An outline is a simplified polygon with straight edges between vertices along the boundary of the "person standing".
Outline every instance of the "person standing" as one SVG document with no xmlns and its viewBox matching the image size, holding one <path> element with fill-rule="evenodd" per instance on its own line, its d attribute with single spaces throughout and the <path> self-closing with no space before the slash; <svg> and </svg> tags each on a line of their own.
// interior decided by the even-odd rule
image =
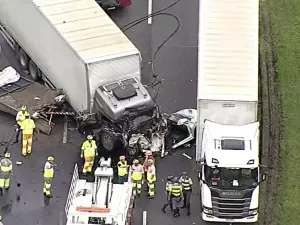
<svg viewBox="0 0 300 225">
<path fill-rule="evenodd" d="M 47 160 L 44 167 L 44 185 L 43 192 L 46 197 L 52 197 L 51 194 L 51 186 L 54 175 L 54 158 L 53 156 L 49 156 L 47 159 Z"/>
<path fill-rule="evenodd" d="M 135 197 L 136 195 L 139 197 L 140 197 L 142 187 L 143 175 L 144 173 L 142 165 L 140 165 L 139 160 L 135 159 L 133 162 L 132 168 L 132 172 L 131 176 L 133 184 L 133 193 Z"/>
<path fill-rule="evenodd" d="M 124 182 L 127 182 L 128 178 L 128 167 L 127 163 L 126 158 L 125 156 L 120 156 L 119 159 L 120 160 L 117 165 L 118 167 L 118 172 L 119 184 L 124 184 Z"/>
<path fill-rule="evenodd" d="M 20 111 L 17 113 L 16 118 L 17 125 L 16 134 L 16 138 L 15 143 L 18 143 L 19 142 L 19 138 L 21 131 L 21 125 L 23 121 L 24 121 L 26 116 L 30 116 L 29 111 L 28 113 L 27 108 L 26 106 L 22 106 Z"/>
<path fill-rule="evenodd" d="M 152 151 L 148 150 L 147 152 L 146 150 L 145 157 L 143 165 L 144 173 L 145 183 L 147 183 L 147 173 L 149 165 L 148 164 L 148 160 L 151 159 L 153 160 L 155 166 L 155 160 L 152 154 Z M 148 192 L 149 192 L 148 187 L 148 185 L 146 185 L 145 191 Z"/>
<path fill-rule="evenodd" d="M 171 187 L 173 183 L 173 176 L 169 176 L 167 177 L 166 188 L 166 192 L 167 202 L 164 204 L 162 209 L 161 209 L 163 213 L 166 213 L 166 209 L 169 205 L 172 212 L 173 210 L 172 200 L 170 195 Z"/>
<path fill-rule="evenodd" d="M 183 172 L 181 178 L 180 176 L 179 183 L 181 184 L 183 192 L 183 206 L 180 208 L 186 208 L 187 210 L 187 215 L 189 216 L 191 212 L 190 211 L 190 200 L 192 192 L 192 187 L 193 183 L 192 179 L 188 176 L 186 172 Z"/>
<path fill-rule="evenodd" d="M 21 124 L 22 136 L 22 155 L 25 156 L 28 154 L 31 154 L 32 150 L 33 135 L 35 127 L 35 123 L 32 119 L 31 120 L 29 115 L 27 115 L 26 114 L 25 119 Z"/>
<path fill-rule="evenodd" d="M 155 190 L 156 174 L 156 169 L 154 165 L 154 161 L 151 159 L 149 159 L 148 162 L 147 178 L 148 190 L 148 197 L 150 198 L 154 198 L 155 196 Z"/>
<path fill-rule="evenodd" d="M 82 145 L 81 150 L 82 150 L 81 154 L 81 158 L 84 158 L 84 161 L 83 174 L 90 173 L 92 172 L 93 164 L 94 166 L 95 157 L 98 155 L 96 142 L 93 140 L 93 136 L 88 134 L 87 139 Z"/>
<path fill-rule="evenodd" d="M 2 196 L 3 194 L 3 189 L 4 189 L 8 190 L 10 187 L 10 176 L 12 175 L 13 171 L 13 165 L 11 160 L 10 159 L 10 153 L 6 152 L 8 153 L 5 153 L 5 158 L 1 159 L 0 164 L 0 192 Z"/>
<path fill-rule="evenodd" d="M 180 185 L 178 177 L 175 177 L 173 181 L 173 183 L 171 187 L 170 194 L 170 199 L 172 199 L 173 209 L 173 217 L 176 218 L 180 216 L 179 206 L 181 202 L 182 198 L 182 186 Z"/>
</svg>

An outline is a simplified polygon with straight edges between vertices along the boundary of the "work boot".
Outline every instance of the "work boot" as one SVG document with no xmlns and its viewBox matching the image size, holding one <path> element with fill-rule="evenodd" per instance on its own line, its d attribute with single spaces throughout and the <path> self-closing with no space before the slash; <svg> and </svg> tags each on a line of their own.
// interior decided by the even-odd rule
<svg viewBox="0 0 300 225">
<path fill-rule="evenodd" d="M 166 213 L 166 207 L 169 205 L 165 204 L 164 204 L 163 208 L 160 210 L 164 213 Z"/>
<path fill-rule="evenodd" d="M 188 207 L 187 212 L 187 216 L 190 216 L 191 212 L 190 214 L 190 209 Z"/>
<path fill-rule="evenodd" d="M 0 188 L 0 195 L 3 196 L 3 188 Z"/>
<path fill-rule="evenodd" d="M 6 190 L 9 190 L 11 188 L 9 187 L 5 187 Z"/>
</svg>

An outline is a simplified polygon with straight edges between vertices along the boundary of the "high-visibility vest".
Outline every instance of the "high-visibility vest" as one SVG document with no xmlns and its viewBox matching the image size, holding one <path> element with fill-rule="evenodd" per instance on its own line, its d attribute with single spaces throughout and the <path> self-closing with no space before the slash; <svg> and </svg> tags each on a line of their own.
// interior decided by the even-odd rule
<svg viewBox="0 0 300 225">
<path fill-rule="evenodd" d="M 147 157 L 146 158 L 143 164 L 144 171 L 147 172 L 149 165 L 148 164 L 148 160 L 151 159 L 152 159 L 154 163 L 152 164 L 155 165 L 155 160 L 153 156 L 149 156 Z"/>
<path fill-rule="evenodd" d="M 147 174 L 147 179 L 148 181 L 152 181 L 152 182 L 156 181 L 156 171 L 155 171 L 156 169 L 154 165 L 152 165 L 148 167 Z"/>
<path fill-rule="evenodd" d="M 26 119 L 21 123 L 21 127 L 23 134 L 33 134 L 33 129 L 35 128 L 35 124 L 33 120 L 31 119 Z"/>
<path fill-rule="evenodd" d="M 1 172 L 7 173 L 12 172 L 12 169 L 13 165 L 10 159 L 5 158 L 0 161 L 0 166 Z"/>
<path fill-rule="evenodd" d="M 171 191 L 172 183 L 171 181 L 167 181 L 166 186 L 166 192 L 170 192 Z"/>
<path fill-rule="evenodd" d="M 49 162 L 48 161 L 45 163 L 44 172 L 44 178 L 53 178 L 54 174 L 54 170 L 53 165 Z"/>
<path fill-rule="evenodd" d="M 95 141 L 93 139 L 90 143 L 88 140 L 86 141 L 82 144 L 82 148 L 81 149 L 83 150 L 85 158 L 86 157 L 95 157 L 96 153 L 97 146 Z"/>
<path fill-rule="evenodd" d="M 182 196 L 181 195 L 182 191 L 182 187 L 178 184 L 173 184 L 171 187 L 171 194 L 176 197 Z"/>
<path fill-rule="evenodd" d="M 138 166 L 133 165 L 132 168 L 133 172 L 132 173 L 132 179 L 135 181 L 141 181 L 143 177 L 143 167 L 140 165 L 136 165 Z"/>
<path fill-rule="evenodd" d="M 25 120 L 26 116 L 30 116 L 29 112 L 25 111 L 23 114 L 23 111 L 20 111 L 17 113 L 16 120 L 19 126 L 21 126 L 22 122 Z"/>
<path fill-rule="evenodd" d="M 121 177 L 126 175 L 128 174 L 127 167 L 127 161 L 121 162 L 123 161 L 119 161 L 118 164 L 118 176 L 122 176 Z"/>
<path fill-rule="evenodd" d="M 190 177 L 186 177 L 186 179 L 184 179 L 183 176 L 180 180 L 180 182 L 184 191 L 190 191 L 192 188 L 192 184 L 193 184 L 191 179 Z"/>
</svg>

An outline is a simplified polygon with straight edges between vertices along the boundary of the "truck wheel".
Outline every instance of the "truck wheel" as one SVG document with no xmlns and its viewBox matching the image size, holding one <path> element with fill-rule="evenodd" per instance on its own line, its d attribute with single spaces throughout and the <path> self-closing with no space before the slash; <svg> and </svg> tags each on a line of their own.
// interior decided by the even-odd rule
<svg viewBox="0 0 300 225">
<path fill-rule="evenodd" d="M 25 52 L 21 47 L 18 52 L 18 56 L 19 62 L 22 68 L 22 69 L 27 70 L 29 66 L 29 60 L 30 60 L 26 52 Z"/>
<path fill-rule="evenodd" d="M 104 150 L 111 151 L 114 149 L 115 145 L 115 139 L 113 135 L 113 134 L 110 133 L 106 131 L 102 131 L 100 137 L 101 135 L 101 140 L 102 146 L 106 149 Z"/>
<path fill-rule="evenodd" d="M 35 63 L 31 60 L 29 62 L 29 68 L 28 66 L 29 73 L 31 77 L 34 81 L 38 81 L 39 79 L 39 70 Z"/>
</svg>

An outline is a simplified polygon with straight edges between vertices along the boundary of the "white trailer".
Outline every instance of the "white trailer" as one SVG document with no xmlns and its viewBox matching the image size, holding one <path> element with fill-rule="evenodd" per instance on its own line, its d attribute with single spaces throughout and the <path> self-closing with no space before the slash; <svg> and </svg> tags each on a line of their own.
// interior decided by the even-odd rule
<svg viewBox="0 0 300 225">
<path fill-rule="evenodd" d="M 0 32 L 15 51 L 23 69 L 28 71 L 32 78 L 36 81 L 41 78 L 53 88 L 61 89 L 66 96 L 68 101 L 76 113 L 78 123 L 81 128 L 93 122 L 105 149 L 112 151 L 115 145 L 113 133 L 119 133 L 122 141 L 124 135 L 128 137 L 129 127 L 142 127 L 142 122 L 152 121 L 152 115 L 157 112 L 155 104 L 148 92 L 141 83 L 141 56 L 138 50 L 94 0 L 13 0 L 2 0 L 0 10 Z M 13 108 L 15 113 L 21 104 L 10 104 L 8 108 Z M 12 96 L 14 102 L 20 102 L 17 96 Z M 102 119 L 107 121 L 108 125 L 104 127 Z M 134 120 L 138 117 L 143 117 L 143 120 Z M 123 127 L 127 128 L 125 135 Z M 127 126 L 123 123 L 132 123 Z M 29 96 L 30 100 L 34 94 Z"/>
<path fill-rule="evenodd" d="M 112 181 L 114 172 L 111 166 L 111 159 L 106 160 L 101 157 L 99 166 L 94 173 L 94 182 L 90 182 L 84 179 L 79 179 L 77 163 L 75 166 L 65 209 L 67 220 L 66 225 L 72 225 L 81 224 L 88 225 L 92 224 L 125 225 L 130 225 L 133 207 L 134 199 L 132 192 L 132 184 L 130 178 L 123 184 L 113 184 Z"/>
<path fill-rule="evenodd" d="M 258 47 L 259 21 L 259 0 L 203 0 L 200 1 L 198 67 L 197 130 L 196 145 L 196 160 L 199 166 L 199 176 L 201 188 L 202 208 L 202 217 L 204 221 L 233 223 L 256 222 L 258 217 L 258 203 L 259 183 L 265 179 L 260 177 L 259 158 L 259 124 L 257 120 L 258 94 Z M 248 182 L 254 181 L 249 185 L 243 185 L 242 174 L 251 172 Z M 218 174 L 219 180 L 212 182 L 211 178 L 215 175 L 213 171 Z"/>
</svg>

